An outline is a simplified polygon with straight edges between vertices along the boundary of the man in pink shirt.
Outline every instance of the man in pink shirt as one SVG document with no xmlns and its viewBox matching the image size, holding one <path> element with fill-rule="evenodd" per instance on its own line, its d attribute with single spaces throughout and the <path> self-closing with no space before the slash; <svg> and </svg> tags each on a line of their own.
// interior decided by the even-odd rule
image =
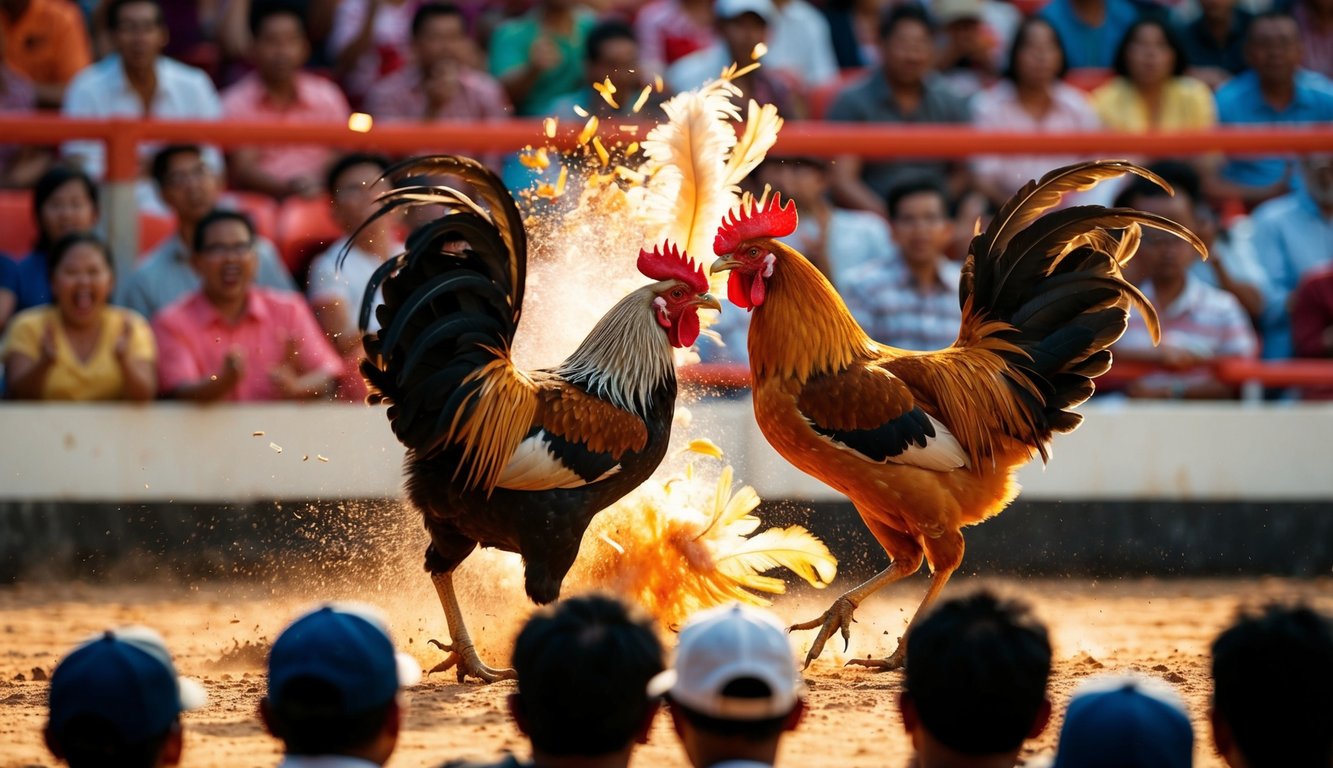
<svg viewBox="0 0 1333 768">
<path fill-rule="evenodd" d="M 303 19 L 290 4 L 256 4 L 250 19 L 252 37 L 251 58 L 257 70 L 226 90 L 221 97 L 223 116 L 233 120 L 260 120 L 278 123 L 324 123 L 345 124 L 350 113 L 347 101 L 338 86 L 330 80 L 301 70 L 310 55 L 310 45 Z M 332 157 L 331 148 L 314 145 L 279 145 L 238 148 L 229 161 L 233 188 L 257 191 L 279 198 L 293 194 L 311 197 L 322 192 L 322 178 Z"/>
<path fill-rule="evenodd" d="M 201 288 L 162 310 L 152 321 L 159 348 L 159 378 L 162 392 L 175 398 L 202 401 L 255 401 L 315 399 L 330 395 L 335 377 L 342 371 L 342 362 L 327 340 L 300 294 L 274 291 L 254 285 L 257 264 L 254 227 L 243 213 L 217 210 L 205 217 L 196 228 L 192 265 L 201 277 Z"/>
</svg>

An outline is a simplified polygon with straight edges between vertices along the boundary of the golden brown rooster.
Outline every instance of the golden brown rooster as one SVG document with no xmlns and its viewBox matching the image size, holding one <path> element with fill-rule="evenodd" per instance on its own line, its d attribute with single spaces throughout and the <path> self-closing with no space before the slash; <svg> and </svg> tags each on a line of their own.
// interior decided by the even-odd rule
<svg viewBox="0 0 1333 768">
<path fill-rule="evenodd" d="M 374 402 L 389 401 L 388 418 L 406 449 L 406 494 L 422 514 L 430 539 L 425 561 L 443 606 L 451 637 L 448 656 L 433 672 L 456 666 L 460 682 L 467 674 L 489 682 L 513 676 L 512 670 L 490 668 L 480 660 L 464 624 L 450 574 L 479 545 L 520 553 L 524 559 L 526 592 L 537 604 L 556 600 L 592 516 L 631 491 L 652 474 L 667 450 L 677 390 L 672 347 L 689 347 L 700 333 L 699 307 L 721 308 L 710 294 L 703 270 L 673 246 L 639 254 L 638 269 L 654 281 L 617 302 L 564 362 L 548 370 L 522 371 L 510 359 L 523 303 L 527 262 L 527 236 L 512 198 L 496 176 L 472 159 L 443 156 L 403 162 L 386 173 L 391 177 L 453 174 L 473 186 L 482 205 L 449 186 L 408 187 L 384 194 L 378 216 L 416 205 L 444 205 L 448 213 L 412 232 L 405 253 L 381 266 L 367 286 L 361 314 L 363 333 L 374 307 L 382 329 L 362 337 L 368 359 L 361 365 Z M 383 286 L 383 303 L 375 307 L 378 287 Z"/>
<path fill-rule="evenodd" d="M 793 465 L 847 495 L 892 562 L 885 570 L 842 595 L 824 615 L 792 629 L 820 628 L 805 661 L 809 665 L 835 631 L 847 642 L 854 609 L 872 593 L 919 570 L 924 557 L 933 573 L 927 594 L 907 628 L 940 593 L 964 555 L 962 528 L 996 515 L 1018 494 L 1013 472 L 1039 454 L 1047 460 L 1052 433 L 1072 431 L 1083 417 L 1069 410 L 1092 396 L 1095 378 L 1109 369 L 1111 344 L 1125 331 L 1129 306 L 1140 308 L 1156 339 L 1159 327 L 1154 309 L 1120 271 L 1137 249 L 1141 225 L 1171 232 L 1206 253 L 1196 235 L 1172 221 L 1145 212 L 1088 205 L 1047 213 L 1068 192 L 1087 190 L 1101 181 L 1131 172 L 1170 187 L 1150 172 L 1120 160 L 1061 167 L 1020 190 L 971 243 L 960 286 L 963 320 L 955 345 L 935 352 L 911 352 L 880 345 L 862 331 L 829 282 L 802 255 L 775 239 L 793 233 L 798 218 L 793 203 L 784 207 L 776 196 L 764 206 L 753 203 L 723 222 L 715 239 L 713 273 L 730 270 L 728 293 L 733 304 L 753 312 L 748 344 L 756 420 L 770 444 Z M 906 644 L 902 640 L 889 658 L 853 662 L 889 670 L 903 665 Z"/>
</svg>

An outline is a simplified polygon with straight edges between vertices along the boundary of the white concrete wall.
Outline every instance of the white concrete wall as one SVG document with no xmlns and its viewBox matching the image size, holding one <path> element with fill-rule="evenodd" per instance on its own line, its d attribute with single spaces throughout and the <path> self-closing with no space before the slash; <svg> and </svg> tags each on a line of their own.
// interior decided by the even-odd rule
<svg viewBox="0 0 1333 768">
<path fill-rule="evenodd" d="M 382 409 L 339 405 L 273 405 L 197 407 L 180 404 L 142 406 L 2 404 L 0 418 L 0 500 L 238 502 L 277 499 L 387 498 L 399 496 L 402 449 L 390 432 Z M 1074 434 L 1057 437 L 1051 466 L 1031 465 L 1021 472 L 1025 498 L 1045 500 L 1333 500 L 1333 404 L 1255 406 L 1190 404 L 1112 403 L 1082 409 L 1088 419 Z M 707 435 L 724 448 L 741 481 L 754 485 L 763 498 L 839 499 L 830 489 L 790 467 L 770 449 L 754 425 L 748 401 L 707 400 L 690 406 L 697 434 Z"/>
</svg>

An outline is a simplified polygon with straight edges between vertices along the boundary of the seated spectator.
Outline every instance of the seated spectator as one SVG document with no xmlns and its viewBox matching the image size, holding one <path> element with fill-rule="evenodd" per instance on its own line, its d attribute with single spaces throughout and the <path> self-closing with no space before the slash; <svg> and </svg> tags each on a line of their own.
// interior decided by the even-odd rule
<svg viewBox="0 0 1333 768">
<path fill-rule="evenodd" d="M 41 147 L 6 143 L 0 144 L 0 188 L 28 189 L 37 178 L 50 164 L 50 153 Z M 6 58 L 6 40 L 0 34 L 0 117 L 30 114 L 38 107 L 37 92 L 29 79 L 12 68 Z"/>
<path fill-rule="evenodd" d="M 1302 67 L 1328 78 L 1333 78 L 1333 3 L 1328 0 L 1296 0 L 1291 6 L 1291 12 L 1301 32 Z"/>
<path fill-rule="evenodd" d="M 742 67 L 754 63 L 757 46 L 768 44 L 778 11 L 770 0 L 718 0 L 714 6 L 718 39 L 711 46 L 679 59 L 667 70 L 666 83 L 669 90 L 675 92 L 690 90 L 718 77 L 724 69 L 735 63 Z M 752 99 L 761 104 L 774 104 L 782 116 L 789 119 L 803 117 L 804 109 L 795 92 L 767 66 L 762 66 L 732 81 L 742 92 L 741 101 Z"/>
<path fill-rule="evenodd" d="M 126 768 L 151 768 L 180 764 L 183 747 L 182 712 L 200 708 L 208 701 L 204 688 L 192 679 L 179 677 L 162 637 L 147 627 L 137 626 L 106 630 L 80 644 L 59 662 L 50 678 L 49 719 L 42 734 L 54 758 L 74 768 L 104 768 L 111 765 Z"/>
<path fill-rule="evenodd" d="M 6 51 L 6 63 L 34 84 L 37 104 L 45 109 L 59 109 L 66 87 L 77 73 L 92 62 L 91 48 L 83 14 L 76 4 L 67 0 L 4 0 L 0 5 L 0 29 L 3 39 L 0 44 Z"/>
<path fill-rule="evenodd" d="M 244 60 L 252 50 L 253 38 L 250 28 L 251 9 L 262 3 L 274 0 L 228 0 L 223 6 L 218 18 L 216 34 L 220 54 L 227 65 Z M 329 68 L 326 48 L 339 0 L 276 0 L 294 5 L 302 14 L 311 48 L 311 56 L 307 65 L 322 69 Z M 225 82 L 233 81 L 226 67 L 222 75 Z"/>
<path fill-rule="evenodd" d="M 367 607 L 344 604 L 323 606 L 299 617 L 280 634 L 268 653 L 267 695 L 260 702 L 260 713 L 265 729 L 283 744 L 284 758 L 280 766 L 383 766 L 397 747 L 407 708 L 399 689 L 415 684 L 421 678 L 421 669 L 408 655 L 396 652 L 384 620 Z"/>
<path fill-rule="evenodd" d="M 1268 768 L 1278 766 L 1321 766 L 1333 764 L 1333 619 L 1308 607 L 1270 604 L 1257 613 L 1244 613 L 1215 639 L 1211 647 L 1213 689 L 1212 704 L 1208 714 L 1215 749 L 1231 768 Z"/>
<path fill-rule="evenodd" d="M 951 237 L 946 195 L 939 184 L 926 180 L 905 183 L 891 192 L 888 199 L 889 220 L 893 238 L 898 247 L 899 259 L 889 262 L 869 262 L 849 272 L 842 290 L 845 301 L 857 321 L 875 341 L 903 349 L 923 351 L 940 349 L 953 345 L 963 318 L 958 297 L 962 266 L 946 257 L 945 249 Z"/>
<path fill-rule="evenodd" d="M 769 34 L 769 51 L 763 59 L 764 65 L 773 74 L 782 75 L 801 95 L 836 80 L 839 72 L 828 23 L 822 13 L 806 0 L 771 0 L 776 11 Z"/>
<path fill-rule="evenodd" d="M 662 94 L 652 90 L 643 106 L 635 113 L 634 107 L 643 90 L 650 83 L 644 77 L 645 70 L 641 62 L 639 45 L 634 30 L 629 24 L 615 19 L 598 23 L 589 33 L 586 42 L 585 65 L 588 86 L 558 101 L 553 114 L 562 119 L 580 120 L 576 106 L 603 120 L 657 120 L 662 118 Z M 616 88 L 612 96 L 616 103 L 614 107 L 593 85 L 608 81 Z"/>
<path fill-rule="evenodd" d="M 2 351 L 9 395 L 15 399 L 50 400 L 151 400 L 156 392 L 156 350 L 152 333 L 145 319 L 134 311 L 107 305 L 114 283 L 114 263 L 108 247 L 92 233 L 75 233 L 62 238 L 51 249 L 49 266 L 53 303 L 19 312 L 8 325 Z"/>
<path fill-rule="evenodd" d="M 1199 13 L 1196 18 L 1177 28 L 1185 50 L 1185 58 L 1190 66 L 1189 73 L 1207 84 L 1215 90 L 1223 83 L 1246 70 L 1244 47 L 1244 39 L 1253 14 L 1241 7 L 1237 0 L 1199 0 Z"/>
<path fill-rule="evenodd" d="M 969 122 L 970 114 L 967 102 L 949 89 L 934 71 L 934 27 L 924 11 L 912 4 L 894 7 L 881 24 L 879 30 L 881 66 L 840 93 L 829 108 L 826 118 L 831 121 L 879 124 L 956 124 Z M 882 161 L 863 161 L 858 155 L 839 155 L 833 163 L 835 200 L 848 207 L 868 210 L 887 217 L 885 202 L 890 189 L 910 179 L 926 178 L 949 181 L 951 196 L 959 196 L 970 187 L 966 166 L 937 159 Z"/>
<path fill-rule="evenodd" d="M 1129 28 L 1140 18 L 1140 8 L 1131 0 L 1052 0 L 1039 11 L 1039 15 L 1048 20 L 1056 31 L 1069 58 L 1069 66 L 1073 68 L 1108 68 L 1112 66 L 1115 54 Z"/>
<path fill-rule="evenodd" d="M 1291 296 L 1306 275 L 1333 262 L 1333 153 L 1303 157 L 1299 163 L 1299 182 L 1293 191 L 1260 205 L 1251 216 L 1251 243 L 1267 278 L 1267 294 L 1262 326 L 1264 358 L 1281 359 L 1292 356 L 1291 317 Z"/>
<path fill-rule="evenodd" d="M 1302 280 L 1292 300 L 1292 312 L 1293 344 L 1295 356 L 1303 358 L 1324 358 L 1333 357 L 1333 265 L 1308 273 Z"/>
<path fill-rule="evenodd" d="M 1191 768 L 1193 759 L 1193 732 L 1188 713 L 1178 694 L 1165 682 L 1137 675 L 1095 677 L 1077 688 L 1065 714 L 1053 768 Z"/>
<path fill-rule="evenodd" d="M 194 243 L 197 224 L 219 205 L 221 181 L 217 173 L 205 163 L 203 150 L 198 145 L 170 145 L 159 152 L 152 163 L 152 173 L 163 201 L 176 216 L 177 233 L 143 256 L 142 262 L 123 284 L 117 295 L 117 303 L 136 310 L 151 320 L 162 308 L 199 287 L 199 276 L 191 267 L 190 243 Z M 271 242 L 261 237 L 256 239 L 255 247 L 259 264 L 257 281 L 259 285 L 282 290 L 295 290 L 295 285 Z"/>
<path fill-rule="evenodd" d="M 879 61 L 878 27 L 884 9 L 881 0 L 829 0 L 821 6 L 829 24 L 831 38 L 837 62 L 842 71 L 857 70 L 877 65 Z"/>
<path fill-rule="evenodd" d="M 1157 18 L 1146 18 L 1136 22 L 1129 28 L 1116 52 L 1113 67 L 1116 77 L 1098 88 L 1092 95 L 1092 102 L 1103 124 L 1110 129 L 1135 133 L 1210 129 L 1216 122 L 1216 112 L 1212 93 L 1206 84 L 1186 74 L 1188 63 L 1184 49 L 1171 28 Z"/>
<path fill-rule="evenodd" d="M 988 5 L 1007 5 L 1003 3 L 987 3 L 982 0 L 935 0 L 929 5 L 931 14 L 941 31 L 937 48 L 937 65 L 944 79 L 957 94 L 969 98 L 994 84 L 1000 76 L 1004 60 L 1004 44 L 996 32 L 988 23 L 985 16 Z"/>
<path fill-rule="evenodd" d="M 242 401 L 305 400 L 330 396 L 335 378 L 343 372 L 342 362 L 321 331 L 304 299 L 298 293 L 268 289 L 254 284 L 258 263 L 254 229 L 246 215 L 230 211 L 213 211 L 196 226 L 190 264 L 200 276 L 200 287 L 162 310 L 152 321 L 160 351 L 159 379 L 162 392 L 170 397 L 208 402 L 219 400 Z"/>
<path fill-rule="evenodd" d="M 583 56 L 587 35 L 598 20 L 593 13 L 570 0 L 538 0 L 527 15 L 500 23 L 490 38 L 488 69 L 503 85 L 519 116 L 550 116 L 558 99 L 578 91 L 584 84 Z"/>
<path fill-rule="evenodd" d="M 403 120 L 499 120 L 509 116 L 512 108 L 503 87 L 496 80 L 473 65 L 475 50 L 467 31 L 466 18 L 461 8 L 451 3 L 427 2 L 418 7 L 412 20 L 411 31 L 412 58 L 408 65 L 378 83 L 366 99 L 365 109 L 378 119 Z"/>
<path fill-rule="evenodd" d="M 387 260 L 403 250 L 391 217 L 381 217 L 362 227 L 376 209 L 375 198 L 387 188 L 380 178 L 389 165 L 386 157 L 358 153 L 344 156 L 330 170 L 326 186 L 332 199 L 333 217 L 346 234 L 311 262 L 308 297 L 316 319 L 331 343 L 345 361 L 344 370 L 338 378 L 338 399 L 362 403 L 368 392 L 359 368 L 364 353 L 357 325 L 365 290 L 374 272 Z M 369 322 L 369 332 L 379 331 L 378 319 L 372 310 Z"/>
<path fill-rule="evenodd" d="M 336 79 L 354 108 L 360 108 L 376 83 L 406 66 L 410 56 L 409 41 L 413 17 L 424 0 L 343 0 L 336 4 L 327 47 L 328 59 L 332 62 Z"/>
<path fill-rule="evenodd" d="M 168 38 L 161 8 L 156 0 L 108 0 L 106 13 L 115 53 L 80 71 L 69 85 L 62 108 L 63 115 L 82 118 L 109 118 L 116 117 L 191 120 L 218 120 L 222 115 L 217 91 L 206 73 L 161 55 Z M 63 148 L 64 154 L 74 159 L 95 179 L 102 179 L 106 166 L 102 141 L 69 141 Z M 159 204 L 150 185 L 144 183 L 138 189 L 140 209 L 157 210 Z M 211 146 L 205 153 L 211 167 L 218 171 L 222 168 L 221 154 Z M 139 146 L 141 161 L 146 162 L 157 150 L 156 146 L 144 141 Z"/>
<path fill-rule="evenodd" d="M 519 687 L 507 698 L 510 714 L 518 728 L 531 743 L 532 760 L 522 764 L 512 755 L 490 766 L 494 768 L 517 768 L 521 765 L 620 768 L 627 766 L 636 743 L 645 743 L 659 705 L 648 693 L 648 684 L 663 668 L 663 650 L 651 621 L 615 598 L 594 595 L 568 598 L 531 616 L 514 643 L 513 661 Z M 451 761 L 446 768 L 482 768 L 485 764 Z"/>
<path fill-rule="evenodd" d="M 93 231 L 98 225 L 98 190 L 86 173 L 67 166 L 54 166 L 38 180 L 33 190 L 33 211 L 38 238 L 32 251 L 18 263 L 15 288 L 16 298 L 15 312 L 45 304 L 52 300 L 48 254 L 55 243 L 71 233 Z"/>
<path fill-rule="evenodd" d="M 1255 17 L 1247 32 L 1245 50 L 1250 69 L 1226 83 L 1216 94 L 1218 120 L 1223 125 L 1260 124 L 1304 124 L 1333 122 L 1333 81 L 1300 67 L 1299 29 L 1294 19 L 1286 14 L 1271 12 Z M 1291 159 L 1279 157 L 1238 157 L 1232 159 L 1210 177 L 1210 197 L 1216 200 L 1239 199 L 1250 206 L 1289 192 L 1293 170 Z"/>
<path fill-rule="evenodd" d="M 1259 344 L 1246 312 L 1232 294 L 1202 282 L 1190 273 L 1191 264 L 1200 257 L 1191 245 L 1174 235 L 1145 228 L 1137 254 L 1130 265 L 1137 285 L 1156 309 L 1161 323 L 1161 342 L 1154 347 L 1145 323 L 1134 316 L 1125 334 L 1112 347 L 1117 360 L 1135 360 L 1159 366 L 1168 370 L 1138 378 L 1125 389 L 1130 397 L 1214 399 L 1235 397 L 1235 388 L 1217 379 L 1212 371 L 1198 367 L 1222 357 L 1256 357 Z M 1149 181 L 1138 179 L 1114 201 L 1117 207 L 1128 207 L 1164 216 L 1192 230 L 1194 225 L 1192 204 L 1184 197 L 1173 197 Z"/>
<path fill-rule="evenodd" d="M 340 89 L 332 81 L 302 70 L 311 52 L 304 20 L 297 6 L 262 1 L 251 13 L 252 45 L 249 56 L 256 70 L 227 89 L 221 99 L 223 113 L 228 119 L 264 121 L 275 123 L 312 123 L 345 124 L 350 113 L 348 104 Z M 328 146 L 283 144 L 236 148 L 230 156 L 229 168 L 233 187 L 258 192 L 280 198 L 293 194 L 309 198 L 320 194 L 322 177 L 333 158 L 333 151 Z"/>
<path fill-rule="evenodd" d="M 1053 657 L 1047 631 L 1025 603 L 998 597 L 986 590 L 945 601 L 926 614 L 909 634 L 903 688 L 897 703 L 915 752 L 913 764 L 916 768 L 955 768 L 1013 766 L 1025 741 L 1037 737 L 1045 728 L 1052 712 L 1047 690 Z"/>
<path fill-rule="evenodd" d="M 1099 130 L 1101 123 L 1083 92 L 1062 81 L 1066 72 L 1065 55 L 1055 31 L 1045 19 L 1035 15 L 1023 21 L 1017 29 L 1010 49 L 1009 62 L 1002 79 L 973 99 L 972 123 L 980 131 L 1009 131 L 1033 133 L 1057 133 Z M 1052 168 L 1073 164 L 1081 158 L 1071 155 L 1002 156 L 991 155 L 973 158 L 973 171 L 976 187 L 997 210 L 1028 180 L 1040 178 Z"/>
<path fill-rule="evenodd" d="M 665 76 L 668 66 L 685 56 L 710 46 L 714 40 L 713 0 L 651 0 L 643 5 L 634 18 L 634 31 L 642 49 L 643 75 L 646 81 L 658 76 Z"/>
</svg>

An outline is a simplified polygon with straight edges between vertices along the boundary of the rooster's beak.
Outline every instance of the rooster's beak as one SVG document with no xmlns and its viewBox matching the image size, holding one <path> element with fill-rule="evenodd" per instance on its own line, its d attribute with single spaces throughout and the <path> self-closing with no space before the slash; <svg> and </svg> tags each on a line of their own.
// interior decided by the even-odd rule
<svg viewBox="0 0 1333 768">
<path fill-rule="evenodd" d="M 739 266 L 739 262 L 730 256 L 719 256 L 712 264 L 709 270 L 710 274 L 716 274 L 734 269 Z"/>
<path fill-rule="evenodd" d="M 700 307 L 708 308 L 721 311 L 722 307 L 718 299 L 707 293 L 697 295 L 695 300 L 695 304 Z"/>
</svg>

